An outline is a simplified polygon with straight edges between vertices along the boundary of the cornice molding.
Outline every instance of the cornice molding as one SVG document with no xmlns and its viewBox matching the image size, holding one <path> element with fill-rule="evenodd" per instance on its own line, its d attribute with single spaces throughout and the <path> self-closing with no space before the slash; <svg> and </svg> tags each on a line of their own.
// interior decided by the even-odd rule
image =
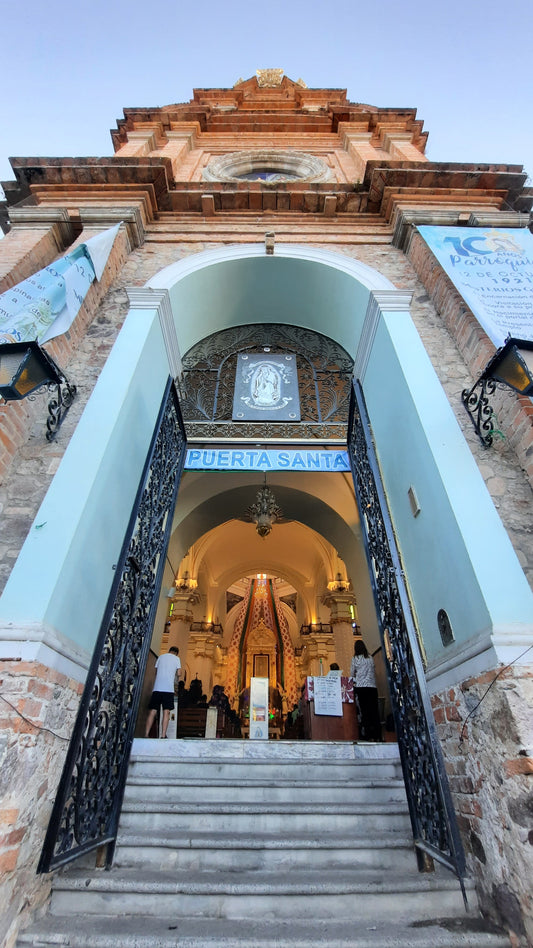
<svg viewBox="0 0 533 948">
<path fill-rule="evenodd" d="M 69 246 L 74 238 L 72 223 L 67 208 L 51 207 L 30 206 L 26 207 L 9 207 L 9 219 L 13 229 L 23 228 L 28 229 L 42 229 L 49 226 L 53 233 L 60 251 Z"/>
<path fill-rule="evenodd" d="M 156 310 L 158 315 L 167 354 L 170 371 L 175 380 L 182 372 L 182 363 L 178 340 L 175 327 L 168 289 L 159 289 L 148 287 L 126 287 L 130 309 L 145 310 Z"/>
<path fill-rule="evenodd" d="M 130 250 L 143 245 L 145 237 L 145 232 L 141 212 L 138 206 L 119 206 L 112 207 L 80 207 L 80 218 L 84 226 L 107 228 L 120 222 L 124 224 L 127 232 L 130 244 Z"/>
<path fill-rule="evenodd" d="M 380 290 L 371 292 L 361 335 L 354 362 L 353 374 L 355 378 L 363 381 L 365 376 L 381 314 L 385 312 L 408 312 L 412 298 L 412 293 L 401 290 Z"/>
<path fill-rule="evenodd" d="M 453 208 L 398 208 L 395 217 L 392 244 L 408 255 L 414 229 L 417 225 L 487 227 L 527 227 L 530 223 L 530 214 L 511 211 L 500 211 L 496 209 L 476 209 L 471 211 L 460 205 Z"/>
</svg>

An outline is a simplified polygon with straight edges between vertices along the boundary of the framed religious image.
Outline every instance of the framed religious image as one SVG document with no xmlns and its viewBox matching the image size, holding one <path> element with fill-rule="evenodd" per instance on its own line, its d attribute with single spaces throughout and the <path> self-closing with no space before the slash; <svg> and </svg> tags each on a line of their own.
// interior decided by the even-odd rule
<svg viewBox="0 0 533 948">
<path fill-rule="evenodd" d="M 253 677 L 269 678 L 269 654 L 255 654 L 253 657 Z"/>
<path fill-rule="evenodd" d="M 260 352 L 238 353 L 232 417 L 234 421 L 256 420 L 273 421 L 300 421 L 300 408 L 296 357 L 295 353 L 271 353 L 268 349 Z"/>
</svg>

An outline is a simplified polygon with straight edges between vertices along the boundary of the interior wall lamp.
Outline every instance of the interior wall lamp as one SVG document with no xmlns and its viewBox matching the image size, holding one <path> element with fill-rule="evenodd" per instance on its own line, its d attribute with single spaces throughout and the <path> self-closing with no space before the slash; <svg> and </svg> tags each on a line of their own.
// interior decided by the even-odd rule
<svg viewBox="0 0 533 948">
<path fill-rule="evenodd" d="M 489 447 L 493 444 L 494 422 L 494 411 L 488 399 L 493 394 L 498 384 L 502 384 L 525 396 L 533 396 L 533 341 L 524 340 L 508 337 L 503 345 L 493 356 L 472 388 L 463 390 L 462 401 L 472 421 L 475 431 L 484 446 Z"/>
<path fill-rule="evenodd" d="M 61 424 L 76 395 L 76 386 L 71 383 L 49 354 L 35 341 L 30 342 L 10 343 L 0 344 L 0 396 L 7 401 L 20 400 L 35 393 L 44 386 L 48 386 L 49 391 L 53 391 L 53 386 L 57 386 L 55 396 L 49 401 L 46 437 L 49 442 L 54 439 Z"/>
</svg>

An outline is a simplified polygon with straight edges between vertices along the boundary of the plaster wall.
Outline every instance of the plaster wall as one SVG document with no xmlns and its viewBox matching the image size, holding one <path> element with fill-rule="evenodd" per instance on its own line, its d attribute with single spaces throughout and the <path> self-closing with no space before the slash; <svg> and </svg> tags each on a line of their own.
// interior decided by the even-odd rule
<svg viewBox="0 0 533 948">
<path fill-rule="evenodd" d="M 378 326 L 364 381 L 364 390 L 391 512 L 430 668 L 442 658 L 443 649 L 437 623 L 438 609 L 447 610 L 456 640 L 449 648 L 450 656 L 459 655 L 467 642 L 481 640 L 479 649 L 488 647 L 490 634 L 497 629 L 510 633 L 513 647 L 518 636 L 527 634 L 533 615 L 533 597 L 515 554 L 408 313 L 384 313 Z M 407 492 L 412 485 L 419 501 L 420 513 L 414 517 Z M 487 556 L 489 548 L 498 555 Z"/>
<path fill-rule="evenodd" d="M 168 363 L 156 312 L 136 310 L 130 313 L 96 385 L 47 494 L 39 510 L 0 600 L 0 620 L 3 624 L 40 623 L 92 652 L 113 578 L 113 567 L 119 555 L 168 374 Z M 26 593 L 29 575 L 32 579 L 31 597 Z"/>
</svg>

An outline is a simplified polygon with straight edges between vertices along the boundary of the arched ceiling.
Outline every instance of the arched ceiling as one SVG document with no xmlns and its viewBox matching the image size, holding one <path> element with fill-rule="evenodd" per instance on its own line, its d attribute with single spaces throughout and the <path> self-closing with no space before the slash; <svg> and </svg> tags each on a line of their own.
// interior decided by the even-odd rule
<svg viewBox="0 0 533 948">
<path fill-rule="evenodd" d="M 268 475 L 268 485 L 273 491 L 285 518 L 296 521 L 323 536 L 345 559 L 359 543 L 359 519 L 350 477 L 343 474 L 274 472 Z M 255 500 L 257 490 L 263 481 L 263 476 L 255 473 L 210 472 L 206 473 L 185 472 L 181 485 L 173 525 L 171 548 L 179 560 L 199 538 L 214 528 L 231 520 L 238 520 L 244 516 L 247 509 Z M 249 531 L 256 535 L 252 525 Z"/>
<path fill-rule="evenodd" d="M 176 569 L 183 557 L 194 545 L 195 568 L 202 573 L 206 589 L 218 589 L 217 596 L 222 597 L 226 589 L 242 576 L 259 572 L 267 572 L 284 578 L 300 593 L 310 608 L 336 573 L 336 552 L 344 562 L 358 600 L 360 618 L 376 623 L 365 554 L 360 535 L 359 520 L 350 476 L 342 474 L 274 472 L 268 475 L 268 484 L 289 523 L 275 524 L 269 536 L 261 540 L 253 524 L 240 520 L 254 499 L 264 477 L 255 473 L 185 472 L 180 489 L 169 549 L 170 561 Z"/>
</svg>

